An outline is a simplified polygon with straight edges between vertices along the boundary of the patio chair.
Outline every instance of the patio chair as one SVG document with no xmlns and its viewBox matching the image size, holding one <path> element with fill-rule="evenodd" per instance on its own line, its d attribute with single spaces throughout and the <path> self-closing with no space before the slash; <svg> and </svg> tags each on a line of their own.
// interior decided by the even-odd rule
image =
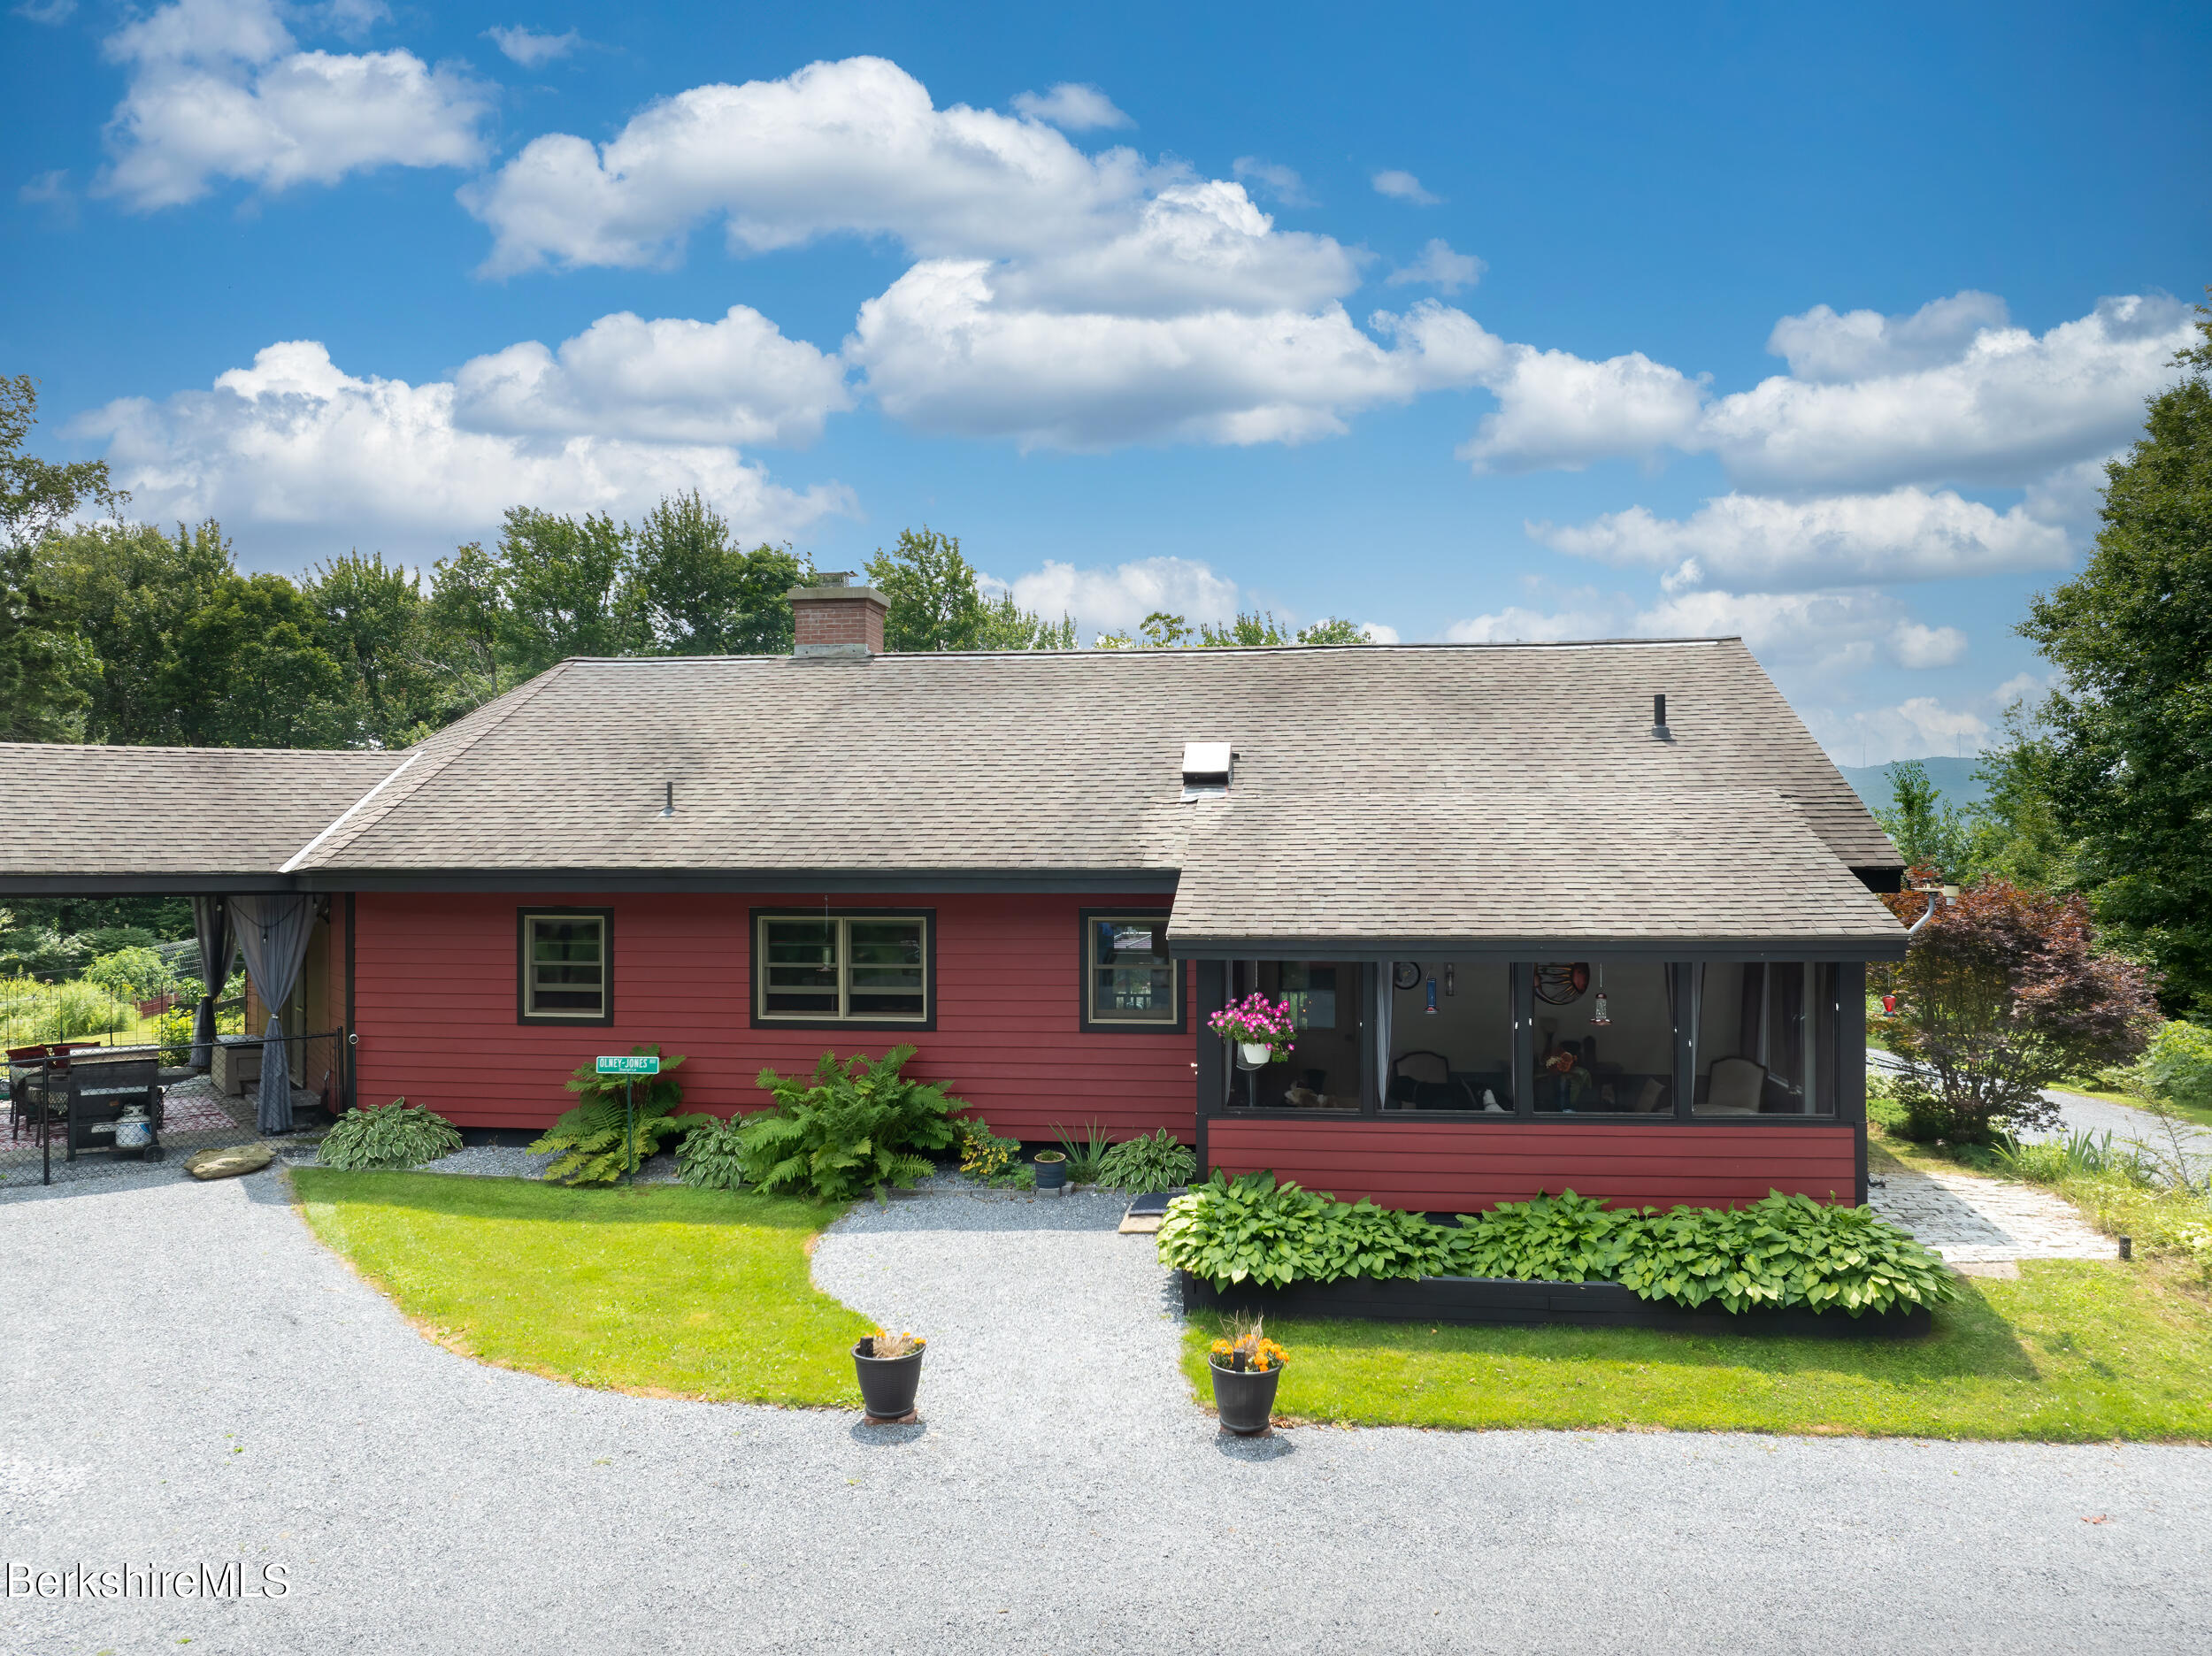
<svg viewBox="0 0 2212 1656">
<path fill-rule="evenodd" d="M 10 1138 L 14 1140 L 27 1123 L 35 1128 L 42 1115 L 48 1123 L 65 1118 L 65 1096 L 56 1097 L 61 1090 L 50 1086 L 54 1049 L 43 1044 L 7 1049 L 10 1112 Z"/>
<path fill-rule="evenodd" d="M 1468 1109 L 1479 1108 L 1479 1100 L 1470 1094 L 1466 1087 L 1454 1079 L 1447 1055 L 1431 1050 L 1404 1053 L 1393 1061 L 1390 1103 L 1417 1108 Z"/>
<path fill-rule="evenodd" d="M 1733 1056 L 1716 1060 L 1711 1067 L 1708 1099 L 1700 1108 L 1701 1114 L 1752 1115 L 1759 1112 L 1768 1075 L 1766 1068 L 1750 1058 Z"/>
</svg>

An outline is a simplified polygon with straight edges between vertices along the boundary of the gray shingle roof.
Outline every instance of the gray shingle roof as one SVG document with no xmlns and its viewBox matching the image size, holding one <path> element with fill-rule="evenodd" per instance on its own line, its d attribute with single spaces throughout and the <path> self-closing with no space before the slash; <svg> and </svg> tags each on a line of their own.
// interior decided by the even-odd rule
<svg viewBox="0 0 2212 1656">
<path fill-rule="evenodd" d="M 359 766 L 353 787 L 279 832 L 252 825 L 259 855 L 291 855 L 359 801 L 296 865 L 314 886 L 607 876 L 783 883 L 835 876 L 879 885 L 959 876 L 1176 882 L 1179 935 L 1244 937 L 1259 920 L 1317 935 L 1431 937 L 1436 926 L 1573 935 L 1872 938 L 1894 924 L 1847 870 L 1897 866 L 1897 852 L 1739 640 L 1601 644 L 885 656 L 853 661 L 763 657 L 569 661 L 394 759 L 391 755 L 222 755 Z M 180 847 L 133 842 L 103 863 L 205 861 L 273 790 L 242 786 Z M 1181 801 L 1183 746 L 1211 740 L 1234 745 L 1235 780 L 1226 801 Z M 21 824 L 0 829 L 0 867 L 56 855 L 50 841 Z M 1652 694 L 1667 694 L 1671 741 L 1650 735 Z M 176 780 L 177 797 L 205 800 L 211 789 L 197 776 Z M 134 749 L 25 750 L 114 755 Z M 1255 857 L 1283 871 L 1250 878 Z"/>
<path fill-rule="evenodd" d="M 0 743 L 0 890 L 12 875 L 46 879 L 87 876 L 208 884 L 211 877 L 252 875 L 272 883 L 284 864 L 400 763 L 400 755 L 380 752 L 149 748 Z"/>
</svg>

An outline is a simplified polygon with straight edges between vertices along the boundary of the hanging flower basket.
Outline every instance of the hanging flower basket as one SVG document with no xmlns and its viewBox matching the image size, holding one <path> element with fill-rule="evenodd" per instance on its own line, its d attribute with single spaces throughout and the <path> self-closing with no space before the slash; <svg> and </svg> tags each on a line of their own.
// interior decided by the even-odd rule
<svg viewBox="0 0 2212 1656">
<path fill-rule="evenodd" d="M 1213 1015 L 1209 1023 L 1217 1034 L 1236 1045 L 1238 1067 L 1249 1070 L 1263 1069 L 1288 1056 L 1294 1049 L 1295 1020 L 1288 1002 L 1273 1001 L 1263 993 L 1256 993 Z"/>
</svg>

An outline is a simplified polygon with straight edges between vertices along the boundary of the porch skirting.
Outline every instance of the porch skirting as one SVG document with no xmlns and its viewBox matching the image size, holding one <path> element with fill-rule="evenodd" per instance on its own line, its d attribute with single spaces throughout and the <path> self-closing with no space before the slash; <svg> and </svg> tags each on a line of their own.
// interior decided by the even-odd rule
<svg viewBox="0 0 2212 1656">
<path fill-rule="evenodd" d="M 1622 1284 L 1455 1277 L 1383 1280 L 1352 1278 L 1327 1284 L 1300 1283 L 1283 1287 L 1238 1284 L 1225 1292 L 1187 1271 L 1180 1271 L 1183 1309 L 1257 1312 L 1267 1316 L 1482 1325 L 1563 1325 L 1641 1327 L 1707 1335 L 1750 1335 L 1824 1338 L 1896 1339 L 1923 1338 L 1932 1328 L 1932 1314 L 1925 1307 L 1852 1316 L 1846 1311 L 1692 1309 L 1644 1300 Z"/>
</svg>

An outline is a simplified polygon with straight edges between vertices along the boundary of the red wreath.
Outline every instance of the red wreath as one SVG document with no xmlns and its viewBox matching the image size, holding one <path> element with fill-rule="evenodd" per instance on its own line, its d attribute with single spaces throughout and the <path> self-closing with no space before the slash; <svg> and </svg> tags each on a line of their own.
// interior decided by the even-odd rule
<svg viewBox="0 0 2212 1656">
<path fill-rule="evenodd" d="M 1580 999 L 1589 987 L 1590 970 L 1587 962 L 1537 964 L 1533 969 L 1535 995 L 1546 1004 L 1559 1006 L 1569 1005 Z"/>
</svg>

